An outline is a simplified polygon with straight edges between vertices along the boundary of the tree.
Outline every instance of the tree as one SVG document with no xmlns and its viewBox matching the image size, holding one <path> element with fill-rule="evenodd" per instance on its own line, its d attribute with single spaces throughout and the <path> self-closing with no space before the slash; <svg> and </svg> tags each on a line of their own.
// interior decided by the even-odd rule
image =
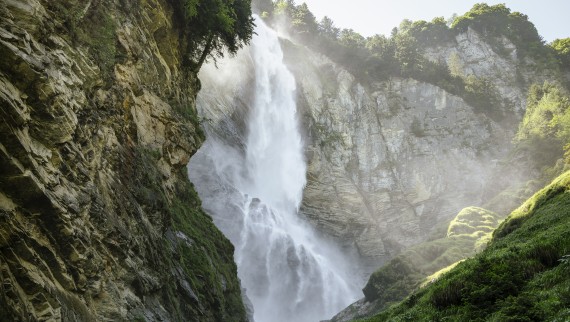
<svg viewBox="0 0 570 322">
<path fill-rule="evenodd" d="M 275 15 L 281 15 L 289 17 L 292 17 L 294 9 L 295 9 L 295 4 L 294 0 L 278 0 L 280 1 L 276 1 L 274 7 L 275 7 L 274 12 Z"/>
<path fill-rule="evenodd" d="M 339 35 L 339 42 L 343 45 L 347 47 L 354 48 L 360 48 L 365 46 L 365 39 L 363 36 L 356 32 L 352 29 L 342 29 Z"/>
<path fill-rule="evenodd" d="M 546 82 L 541 86 L 534 83 L 529 89 L 527 100 L 527 107 L 524 118 L 520 124 L 515 140 L 518 146 L 526 149 L 537 165 L 542 166 L 552 164 L 556 160 L 562 157 L 568 162 L 570 161 L 570 97 L 566 91 L 559 85 Z"/>
<path fill-rule="evenodd" d="M 254 24 L 251 9 L 251 0 L 170 0 L 174 7 L 178 18 L 182 23 L 184 28 L 183 32 L 186 36 L 190 53 L 189 62 L 192 69 L 197 72 L 208 57 L 223 57 L 225 51 L 234 54 L 251 40 Z"/>
<path fill-rule="evenodd" d="M 464 67 L 461 59 L 457 53 L 453 52 L 454 53 L 451 53 L 448 61 L 448 65 L 449 71 L 452 76 L 461 77 L 465 76 L 464 75 Z"/>
<path fill-rule="evenodd" d="M 333 20 L 326 16 L 324 16 L 321 21 L 318 25 L 318 30 L 320 34 L 326 38 L 333 40 L 335 40 L 339 37 L 340 31 L 340 29 L 334 26 Z"/>
<path fill-rule="evenodd" d="M 310 12 L 306 3 L 304 3 L 294 8 L 291 19 L 292 26 L 295 32 L 299 34 L 305 34 L 315 35 L 317 30 L 317 24 L 315 16 Z"/>
<path fill-rule="evenodd" d="M 421 55 L 418 48 L 416 39 L 407 33 L 398 33 L 395 39 L 395 58 L 400 62 L 401 66 L 402 73 L 409 76 L 414 70 L 418 70 L 420 69 L 418 65 L 421 59 Z"/>
<path fill-rule="evenodd" d="M 255 12 L 260 14 L 260 15 L 272 13 L 274 9 L 274 5 L 272 1 L 270 0 L 252 0 L 252 7 Z"/>
<path fill-rule="evenodd" d="M 386 51 L 390 43 L 390 40 L 383 35 L 376 34 L 376 35 L 367 38 L 366 41 L 366 48 L 373 54 L 380 54 L 380 55 Z"/>
<path fill-rule="evenodd" d="M 550 46 L 550 47 L 554 49 L 558 58 L 560 65 L 565 69 L 570 69 L 570 38 L 566 38 L 564 39 L 558 39 L 554 40 Z"/>
<path fill-rule="evenodd" d="M 503 4 L 499 4 L 492 6 L 485 3 L 476 3 L 470 11 L 455 20 L 452 25 L 452 28 L 462 31 L 466 31 L 468 27 L 472 27 L 486 35 L 496 35 L 507 29 L 508 19 L 504 19 L 510 14 L 510 10 Z"/>
<path fill-rule="evenodd" d="M 408 19 L 405 19 L 401 21 L 398 28 L 400 33 L 403 33 L 408 31 L 411 27 L 413 23 L 412 21 Z"/>
<path fill-rule="evenodd" d="M 381 79 L 400 74 L 400 64 L 395 57 L 395 44 L 394 40 L 383 35 L 377 34 L 366 39 L 366 48 L 369 52 L 369 56 L 366 61 L 365 67 L 369 76 L 373 77 L 375 79 Z"/>
</svg>

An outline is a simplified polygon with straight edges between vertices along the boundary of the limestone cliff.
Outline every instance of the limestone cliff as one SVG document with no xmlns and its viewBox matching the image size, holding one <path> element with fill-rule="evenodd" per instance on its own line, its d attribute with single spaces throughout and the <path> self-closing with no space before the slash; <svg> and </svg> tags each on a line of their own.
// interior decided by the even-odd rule
<svg viewBox="0 0 570 322">
<path fill-rule="evenodd" d="M 116 1 L 106 0 L 74 1 L 52 0 L 1 0 L 0 5 L 0 256 L 0 321 L 117 321 L 121 320 L 246 321 L 233 256 L 233 247 L 200 208 L 200 202 L 186 176 L 185 165 L 204 139 L 195 114 L 195 98 L 200 85 L 195 74 L 182 67 L 187 48 L 172 15 L 172 8 L 166 0 Z"/>
<path fill-rule="evenodd" d="M 348 249 L 356 249 L 361 256 L 366 271 L 371 271 L 406 248 L 436 236 L 444 237 L 446 232 L 438 233 L 464 207 L 485 205 L 497 191 L 496 186 L 506 187 L 513 182 L 524 182 L 534 175 L 528 172 L 521 176 L 514 174 L 500 162 L 512 149 L 511 141 L 524 111 L 528 84 L 542 82 L 551 76 L 548 71 L 536 73 L 529 57 L 523 62 L 516 56 L 516 46 L 504 38 L 497 40 L 501 47 L 501 53 L 473 30 L 469 29 L 454 40 L 435 48 L 424 48 L 423 55 L 430 60 L 448 64 L 453 59 L 461 76 L 489 80 L 497 95 L 498 106 L 474 107 L 463 97 L 455 95 L 436 85 L 411 78 L 393 77 L 378 81 L 361 79 L 327 57 L 289 40 L 283 40 L 286 62 L 296 77 L 300 118 L 306 131 L 306 156 L 308 160 L 308 179 L 301 210 L 308 220 L 326 234 L 333 237 Z M 219 137 L 230 141 L 237 147 L 242 146 L 243 121 L 236 118 L 235 109 L 247 109 L 250 97 L 246 85 L 252 77 L 247 52 L 242 52 L 236 63 L 220 68 L 235 76 L 231 82 L 216 82 L 212 73 L 204 73 L 204 90 L 200 98 L 208 108 L 201 111 Z M 506 202 L 489 208 L 504 217 L 511 209 Z M 501 119 L 489 112 L 495 109 L 501 110 L 505 117 Z"/>
</svg>

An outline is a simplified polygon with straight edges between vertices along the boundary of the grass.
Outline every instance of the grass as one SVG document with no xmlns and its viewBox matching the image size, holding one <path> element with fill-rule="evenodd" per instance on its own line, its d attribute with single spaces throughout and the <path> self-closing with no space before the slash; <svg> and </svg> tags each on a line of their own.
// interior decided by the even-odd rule
<svg viewBox="0 0 570 322">
<path fill-rule="evenodd" d="M 402 302 L 375 316 L 361 321 L 567 321 L 570 317 L 570 265 L 567 256 L 570 252 L 570 172 L 566 172 L 528 200 L 505 220 L 495 232 L 488 248 L 473 258 L 461 262 L 438 280 L 410 296 Z"/>
<path fill-rule="evenodd" d="M 447 227 L 447 237 L 433 240 L 414 246 L 396 257 L 377 271 L 373 273 L 363 291 L 368 301 L 374 301 L 374 311 L 379 311 L 394 303 L 401 301 L 421 286 L 427 284 L 442 274 L 441 270 L 449 270 L 450 265 L 456 265 L 458 261 L 463 260 L 481 250 L 490 238 L 492 232 L 498 225 L 498 215 L 490 211 L 476 207 L 469 207 L 462 210 Z"/>
</svg>

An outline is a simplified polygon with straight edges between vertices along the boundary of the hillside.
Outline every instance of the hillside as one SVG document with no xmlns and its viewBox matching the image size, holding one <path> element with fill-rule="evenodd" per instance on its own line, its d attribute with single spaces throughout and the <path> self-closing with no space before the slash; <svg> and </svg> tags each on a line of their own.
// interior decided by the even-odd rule
<svg viewBox="0 0 570 322">
<path fill-rule="evenodd" d="M 567 321 L 570 317 L 570 254 L 570 172 L 566 172 L 557 178 L 549 185 L 535 194 L 509 216 L 493 234 L 493 238 L 489 245 L 481 254 L 462 262 L 439 278 L 409 297 L 401 303 L 365 321 L 436 321 L 444 319 L 463 321 Z"/>
</svg>

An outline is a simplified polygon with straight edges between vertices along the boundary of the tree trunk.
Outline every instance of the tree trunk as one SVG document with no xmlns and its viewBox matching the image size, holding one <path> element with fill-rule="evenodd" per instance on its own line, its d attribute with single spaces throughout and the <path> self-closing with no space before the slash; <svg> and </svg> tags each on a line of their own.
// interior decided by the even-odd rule
<svg viewBox="0 0 570 322">
<path fill-rule="evenodd" d="M 205 46 L 200 58 L 195 67 L 195 71 L 198 72 L 209 54 L 212 48 L 214 37 L 214 35 L 210 35 L 210 36 Z"/>
</svg>

